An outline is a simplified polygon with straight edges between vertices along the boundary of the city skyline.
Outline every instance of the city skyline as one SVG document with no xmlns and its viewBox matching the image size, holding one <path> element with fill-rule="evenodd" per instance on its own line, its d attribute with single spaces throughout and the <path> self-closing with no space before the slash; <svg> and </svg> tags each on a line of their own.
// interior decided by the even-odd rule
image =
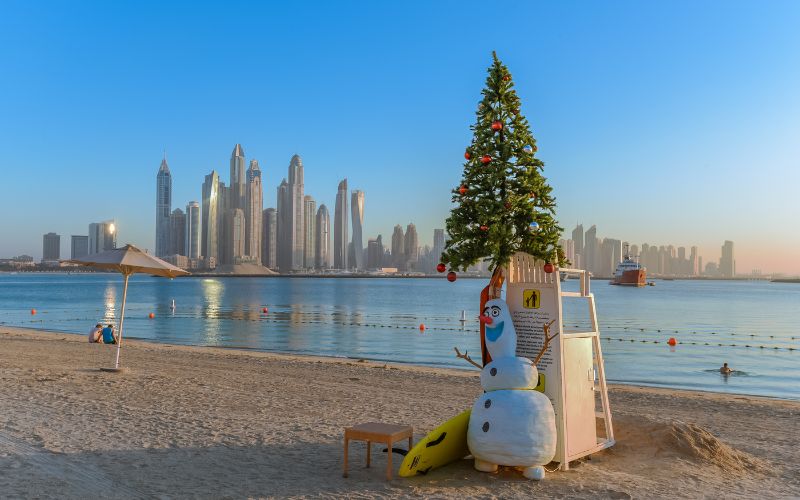
<svg viewBox="0 0 800 500">
<path fill-rule="evenodd" d="M 41 255 L 41 235 L 52 231 L 61 235 L 62 255 L 69 249 L 71 235 L 85 234 L 87 222 L 115 218 L 124 240 L 155 251 L 151 161 L 166 148 L 172 177 L 187 179 L 201 172 L 230 170 L 221 152 L 240 141 L 266 173 L 264 207 L 275 206 L 274 175 L 296 151 L 317 174 L 304 187 L 334 214 L 336 196 L 328 187 L 348 176 L 368 195 L 363 244 L 380 233 L 385 243 L 394 224 L 415 222 L 421 244 L 432 244 L 432 230 L 442 227 L 450 207 L 450 192 L 460 177 L 463 155 L 492 49 L 508 64 L 546 166 L 544 172 L 557 199 L 557 218 L 565 229 L 591 212 L 595 224 L 638 241 L 692 242 L 704 256 L 719 252 L 720 241 L 736 241 L 737 268 L 800 274 L 800 234 L 787 230 L 800 215 L 793 188 L 800 180 L 797 167 L 800 68 L 790 63 L 800 48 L 800 6 L 789 2 L 761 6 L 709 2 L 676 9 L 668 5 L 618 6 L 584 5 L 578 13 L 568 5 L 517 5 L 518 14 L 500 36 L 477 37 L 462 28 L 478 15 L 500 24 L 504 16 L 467 2 L 458 11 L 435 4 L 375 15 L 388 7 L 320 6 L 313 17 L 294 7 L 246 6 L 234 12 L 203 5 L 191 11 L 164 5 L 155 20 L 129 5 L 103 12 L 83 6 L 49 6 L 47 16 L 31 2 L 9 6 L 0 22 L 7 43 L 0 50 L 11 78 L 4 80 L 0 103 L 6 117 L 0 137 L 0 166 L 13 177 L 0 188 L 0 207 L 6 214 L 27 206 L 27 214 L 0 222 L 0 256 Z M 173 200 L 199 200 L 195 184 L 173 186 Z M 239 37 L 223 36 L 218 27 L 221 22 L 242 23 Z M 286 43 L 300 21 L 316 36 Z M 228 74 L 232 63 L 248 69 L 248 78 L 232 80 Z M 156 42 L 144 34 L 158 26 L 171 35 Z M 341 33 L 358 32 L 374 41 L 366 45 Z M 235 121 L 227 119 L 232 105 L 248 110 Z M 325 22 L 335 10 L 342 22 L 334 28 Z M 743 57 L 753 62 L 744 78 L 740 69 Z M 537 26 L 537 37 L 527 36 L 532 22 Z"/>
</svg>

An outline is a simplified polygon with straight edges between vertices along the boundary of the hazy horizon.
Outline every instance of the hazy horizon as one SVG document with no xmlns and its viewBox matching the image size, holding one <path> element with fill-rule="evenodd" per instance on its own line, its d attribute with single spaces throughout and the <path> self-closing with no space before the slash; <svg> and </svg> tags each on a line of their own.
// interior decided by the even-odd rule
<svg viewBox="0 0 800 500">
<path fill-rule="evenodd" d="M 790 2 L 752 3 L 727 2 L 651 4 L 537 4 L 510 2 L 498 11 L 476 2 L 447 4 L 270 6 L 239 3 L 186 7 L 151 3 L 105 5 L 22 2 L 0 6 L 0 60 L 8 77 L 0 81 L 0 166 L 6 178 L 0 187 L 0 258 L 23 254 L 41 256 L 43 234 L 52 231 L 62 235 L 62 258 L 71 234 L 86 234 L 89 223 L 114 218 L 120 229 L 119 242 L 154 249 L 156 174 L 165 148 L 173 179 L 173 210 L 199 198 L 203 177 L 215 168 L 227 184 L 230 153 L 236 143 L 242 143 L 247 160 L 258 159 L 264 176 L 264 207 L 275 207 L 275 192 L 295 152 L 303 156 L 306 192 L 332 211 L 339 179 L 365 192 L 364 240 L 382 234 L 386 243 L 395 224 L 416 223 L 421 245 L 432 243 L 433 228 L 442 228 L 450 207 L 450 190 L 460 182 L 465 148 L 493 49 L 510 69 L 557 200 L 557 214 L 567 238 L 577 222 L 598 227 L 598 236 L 654 245 L 697 246 L 704 262 L 718 261 L 723 240 L 734 241 L 737 272 L 761 271 L 800 274 L 797 186 L 800 182 L 800 63 L 800 4 Z"/>
</svg>

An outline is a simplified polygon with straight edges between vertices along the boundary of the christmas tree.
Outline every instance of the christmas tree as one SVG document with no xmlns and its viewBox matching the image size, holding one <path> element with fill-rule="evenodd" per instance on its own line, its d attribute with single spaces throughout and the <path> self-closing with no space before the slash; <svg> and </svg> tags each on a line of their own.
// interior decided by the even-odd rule
<svg viewBox="0 0 800 500">
<path fill-rule="evenodd" d="M 520 112 L 520 100 L 516 94 L 510 72 L 493 51 L 493 64 L 489 69 L 482 100 L 478 106 L 476 123 L 471 127 L 474 134 L 471 144 L 466 150 L 463 176 L 460 185 L 453 190 L 454 207 L 446 224 L 449 238 L 438 269 L 464 270 L 480 261 L 489 259 L 492 269 L 507 265 L 516 252 L 525 252 L 545 262 L 562 265 L 567 263 L 558 241 L 562 231 L 555 220 L 555 200 L 542 173 L 544 163 L 536 157 L 537 146 L 526 119 Z"/>
</svg>

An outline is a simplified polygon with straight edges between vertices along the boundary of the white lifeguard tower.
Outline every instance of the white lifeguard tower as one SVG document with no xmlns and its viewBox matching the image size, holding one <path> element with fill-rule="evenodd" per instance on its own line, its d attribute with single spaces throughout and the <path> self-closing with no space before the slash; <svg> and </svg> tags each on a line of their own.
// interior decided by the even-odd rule
<svg viewBox="0 0 800 500">
<path fill-rule="evenodd" d="M 554 461 L 559 462 L 562 470 L 569 470 L 569 462 L 612 446 L 615 442 L 605 376 L 594 297 L 590 290 L 589 272 L 576 269 L 560 269 L 554 265 L 551 273 L 544 272 L 545 264 L 524 253 L 516 253 L 507 267 L 496 272 L 488 289 L 488 298 L 499 298 L 503 280 L 506 284 L 505 299 L 511 312 L 518 339 L 516 355 L 534 359 L 544 344 L 544 326 L 549 325 L 550 336 L 558 333 L 537 365 L 539 376 L 538 390 L 543 391 L 551 400 L 555 413 L 558 438 Z M 590 332 L 564 331 L 562 298 L 587 300 Z M 560 273 L 577 276 L 581 285 L 578 292 L 565 292 L 561 290 Z"/>
</svg>

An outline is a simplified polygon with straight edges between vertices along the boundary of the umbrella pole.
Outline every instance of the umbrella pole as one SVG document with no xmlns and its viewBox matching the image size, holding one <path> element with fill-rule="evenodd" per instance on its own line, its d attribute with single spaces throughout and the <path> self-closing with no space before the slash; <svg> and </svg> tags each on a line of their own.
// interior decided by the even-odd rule
<svg viewBox="0 0 800 500">
<path fill-rule="evenodd" d="M 121 316 L 120 321 L 120 328 L 119 335 L 117 339 L 117 349 L 115 365 L 115 369 L 119 369 L 119 360 L 121 347 L 121 343 L 123 332 L 124 317 L 125 311 L 127 290 L 128 286 L 129 275 L 125 273 L 124 278 L 124 288 L 123 295 Z"/>
</svg>

